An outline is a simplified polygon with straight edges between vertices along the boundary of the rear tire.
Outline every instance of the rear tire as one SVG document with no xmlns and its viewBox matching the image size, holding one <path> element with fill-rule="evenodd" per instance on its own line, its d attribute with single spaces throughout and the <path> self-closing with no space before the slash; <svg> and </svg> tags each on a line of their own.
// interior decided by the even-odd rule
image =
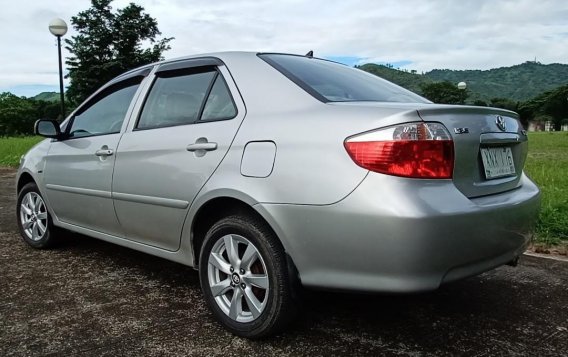
<svg viewBox="0 0 568 357">
<path fill-rule="evenodd" d="M 36 184 L 31 182 L 24 186 L 18 194 L 16 212 L 16 216 L 20 233 L 24 241 L 31 246 L 37 249 L 45 249 L 53 247 L 57 242 L 57 238 L 53 235 L 54 231 L 52 220 L 42 196 Z"/>
<path fill-rule="evenodd" d="M 236 215 L 222 219 L 212 226 L 207 233 L 201 250 L 199 262 L 199 271 L 201 286 L 206 302 L 219 322 L 227 329 L 236 335 L 249 338 L 261 338 L 281 331 L 294 317 L 296 309 L 293 299 L 293 285 L 289 277 L 285 252 L 280 242 L 264 222 L 251 217 Z"/>
</svg>

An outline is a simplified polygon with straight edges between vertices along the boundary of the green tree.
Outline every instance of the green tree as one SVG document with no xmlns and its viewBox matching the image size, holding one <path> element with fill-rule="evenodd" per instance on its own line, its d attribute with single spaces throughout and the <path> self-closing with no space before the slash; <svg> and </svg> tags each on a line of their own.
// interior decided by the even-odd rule
<svg viewBox="0 0 568 357">
<path fill-rule="evenodd" d="M 521 103 L 520 103 L 517 109 L 517 113 L 519 114 L 521 123 L 522 123 L 523 127 L 528 128 L 529 124 L 530 121 L 535 119 L 536 108 L 531 105 L 528 105 L 528 102 L 523 102 Z"/>
<path fill-rule="evenodd" d="M 114 12 L 110 5 L 113 0 L 91 0 L 91 7 L 71 18 L 71 23 L 78 34 L 66 40 L 67 48 L 72 55 L 66 62 L 69 72 L 67 76 L 71 81 L 67 93 L 67 97 L 76 104 L 82 101 L 109 80 L 130 69 L 161 60 L 163 52 L 170 49 L 169 43 L 173 38 L 156 39 L 161 33 L 158 28 L 156 19 L 144 12 L 144 8 L 133 3 Z M 142 43 L 150 43 L 150 47 L 144 48 Z"/>
<path fill-rule="evenodd" d="M 538 118 L 546 118 L 552 121 L 556 130 L 559 130 L 563 120 L 568 119 L 568 84 L 546 92 L 526 102 L 522 103 L 519 107 L 519 112 L 530 120 Z"/>
<path fill-rule="evenodd" d="M 0 136 L 29 135 L 33 134 L 33 125 L 37 119 L 59 119 L 60 107 L 58 102 L 52 102 L 41 100 L 36 100 L 32 98 L 19 97 L 9 92 L 0 93 Z"/>
<path fill-rule="evenodd" d="M 543 106 L 542 105 L 541 111 L 548 115 L 552 117 L 555 128 L 555 130 L 559 130 L 563 120 L 568 118 L 568 85 L 565 85 L 554 90 L 547 92 L 546 99 Z"/>
<path fill-rule="evenodd" d="M 463 104 L 469 95 L 468 90 L 463 90 L 459 89 L 456 85 L 451 82 L 447 81 L 442 82 L 426 83 L 421 84 L 422 95 L 435 103 L 446 104 Z"/>
<path fill-rule="evenodd" d="M 5 92 L 0 94 L 0 136 L 10 136 L 31 134 L 33 131 L 33 124 L 38 117 L 36 108 L 34 105 L 34 101 L 27 99 L 24 97 L 19 97 L 11 93 Z"/>
<path fill-rule="evenodd" d="M 505 98 L 491 98 L 489 106 L 493 107 L 505 109 L 513 111 L 518 111 L 519 103 L 509 99 Z"/>
<path fill-rule="evenodd" d="M 59 102 L 48 101 L 42 100 L 33 100 L 32 103 L 36 110 L 37 118 L 46 119 L 61 120 L 65 119 L 60 116 L 60 106 Z"/>
</svg>

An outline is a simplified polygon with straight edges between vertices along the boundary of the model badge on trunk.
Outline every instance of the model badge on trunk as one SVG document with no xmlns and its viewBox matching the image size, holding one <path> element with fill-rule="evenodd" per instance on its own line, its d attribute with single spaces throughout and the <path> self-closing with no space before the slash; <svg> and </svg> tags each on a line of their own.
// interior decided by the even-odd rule
<svg viewBox="0 0 568 357">
<path fill-rule="evenodd" d="M 466 127 L 464 128 L 454 128 L 454 133 L 457 134 L 467 134 L 469 133 L 469 129 Z"/>
</svg>

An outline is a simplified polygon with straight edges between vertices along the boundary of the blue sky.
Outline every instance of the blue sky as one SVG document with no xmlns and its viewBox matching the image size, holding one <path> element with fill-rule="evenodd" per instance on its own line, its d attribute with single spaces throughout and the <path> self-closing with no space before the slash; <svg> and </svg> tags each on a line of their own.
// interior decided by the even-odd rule
<svg viewBox="0 0 568 357">
<path fill-rule="evenodd" d="M 367 63 L 373 63 L 385 65 L 389 64 L 396 68 L 403 68 L 408 66 L 412 64 L 412 61 L 408 60 L 401 60 L 392 62 L 378 61 L 373 59 L 369 59 L 364 57 L 348 56 L 326 56 L 325 58 L 333 61 L 345 64 L 349 66 L 361 65 Z"/>
<path fill-rule="evenodd" d="M 233 50 L 286 52 L 304 54 L 311 50 L 318 56 L 353 65 L 368 62 L 384 64 L 389 63 L 396 67 L 424 72 L 437 68 L 460 69 L 487 69 L 518 64 L 535 58 L 542 63 L 566 63 L 568 59 L 568 0 L 539 0 L 537 6 L 534 0 L 352 0 L 348 1 L 332 0 L 192 0 L 189 7 L 187 0 L 115 0 L 112 4 L 113 8 L 125 7 L 131 1 L 143 6 L 150 15 L 156 19 L 164 36 L 173 36 L 172 49 L 165 53 L 166 58 L 209 52 Z M 15 7 L 13 0 L 0 0 L 0 29 L 6 35 L 0 38 L 0 92 L 10 91 L 18 95 L 31 96 L 43 91 L 58 91 L 56 39 L 48 32 L 48 22 L 55 17 L 60 17 L 70 25 L 70 18 L 90 6 L 90 0 L 19 1 Z M 71 28 L 66 38 L 75 34 Z M 70 55 L 64 50 L 64 57 Z"/>
<path fill-rule="evenodd" d="M 59 92 L 59 85 L 30 84 L 28 85 L 19 85 L 0 89 L 0 92 L 10 92 L 18 96 L 32 97 L 42 92 Z"/>
</svg>

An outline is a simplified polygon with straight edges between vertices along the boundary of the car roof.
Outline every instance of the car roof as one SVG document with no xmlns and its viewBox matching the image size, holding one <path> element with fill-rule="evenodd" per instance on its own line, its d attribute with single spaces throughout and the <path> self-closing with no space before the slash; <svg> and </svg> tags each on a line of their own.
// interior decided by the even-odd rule
<svg viewBox="0 0 568 357">
<path fill-rule="evenodd" d="M 303 57 L 303 55 L 290 53 L 278 52 L 270 52 L 248 51 L 222 51 L 218 52 L 202 53 L 193 55 L 189 55 L 167 59 L 138 67 L 130 70 L 122 74 L 114 79 L 119 79 L 130 74 L 141 70 L 146 68 L 150 68 L 157 65 L 161 65 L 180 61 L 198 58 L 211 57 L 217 58 L 224 62 L 225 60 L 229 61 L 234 58 L 241 58 L 244 56 L 249 56 L 251 57 L 256 56 L 259 54 L 274 54 L 296 56 Z M 312 57 L 312 58 L 329 61 L 322 58 Z"/>
<path fill-rule="evenodd" d="M 149 68 L 154 66 L 159 65 L 180 61 L 198 58 L 209 57 L 215 57 L 220 59 L 234 57 L 239 56 L 255 56 L 260 52 L 244 51 L 224 51 L 222 52 L 218 52 L 202 53 L 193 55 L 189 55 L 167 59 L 161 61 L 155 62 L 138 67 L 130 70 L 120 75 L 121 77 L 140 70 L 145 68 Z"/>
</svg>

